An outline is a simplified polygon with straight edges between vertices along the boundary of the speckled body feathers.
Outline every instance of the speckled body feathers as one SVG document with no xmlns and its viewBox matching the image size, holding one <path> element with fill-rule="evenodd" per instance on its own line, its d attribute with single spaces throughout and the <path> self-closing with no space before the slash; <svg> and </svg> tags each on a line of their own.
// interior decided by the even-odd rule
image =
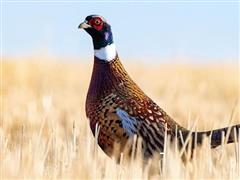
<svg viewBox="0 0 240 180">
<path fill-rule="evenodd" d="M 120 62 L 118 57 L 109 63 L 106 63 L 98 60 L 95 58 L 93 73 L 92 78 L 87 97 L 86 106 L 86 110 L 87 116 L 90 120 L 90 124 L 93 134 L 96 130 L 96 124 L 100 127 L 98 138 L 98 142 L 102 149 L 110 156 L 113 152 L 114 143 L 119 143 L 122 149 L 123 149 L 128 139 L 134 134 L 141 137 L 143 141 L 143 148 L 145 156 L 150 156 L 155 152 L 159 152 L 163 150 L 164 136 L 165 128 L 169 134 L 173 134 L 172 130 L 177 124 L 160 108 L 148 97 L 144 93 L 132 80 L 127 73 Z M 127 129 L 123 127 L 123 121 L 117 112 L 119 109 L 125 112 L 136 121 L 131 131 L 135 131 L 136 132 L 129 133 Z"/>
</svg>

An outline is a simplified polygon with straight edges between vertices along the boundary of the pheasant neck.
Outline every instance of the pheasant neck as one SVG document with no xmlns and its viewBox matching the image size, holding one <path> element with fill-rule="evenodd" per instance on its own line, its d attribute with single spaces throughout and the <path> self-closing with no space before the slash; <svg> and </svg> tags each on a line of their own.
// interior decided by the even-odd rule
<svg viewBox="0 0 240 180">
<path fill-rule="evenodd" d="M 87 99 L 88 103 L 98 103 L 95 101 L 97 101 L 103 97 L 111 93 L 117 89 L 119 84 L 124 82 L 127 81 L 131 81 L 131 80 L 126 71 L 122 65 L 119 59 L 117 53 L 116 56 L 111 62 L 102 61 L 97 57 L 95 55 L 93 71 L 90 84 L 88 92 Z"/>
<path fill-rule="evenodd" d="M 99 49 L 94 49 L 94 53 L 95 57 L 96 57 L 100 60 L 103 61 L 107 61 L 107 62 L 111 61 L 115 59 L 117 54 L 116 47 L 114 43 L 112 43 L 108 45 Z"/>
</svg>

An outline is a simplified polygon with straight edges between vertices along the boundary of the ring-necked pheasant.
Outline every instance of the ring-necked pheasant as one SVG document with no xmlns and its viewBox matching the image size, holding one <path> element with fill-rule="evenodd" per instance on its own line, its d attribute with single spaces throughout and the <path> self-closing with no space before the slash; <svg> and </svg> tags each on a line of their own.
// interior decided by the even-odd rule
<svg viewBox="0 0 240 180">
<path fill-rule="evenodd" d="M 86 17 L 85 21 L 78 26 L 85 30 L 92 37 L 94 49 L 94 64 L 91 81 L 86 100 L 86 114 L 90 121 L 90 126 L 93 133 L 95 135 L 97 125 L 99 126 L 98 139 L 98 143 L 105 153 L 111 156 L 113 152 L 114 143 L 120 144 L 121 149 L 123 149 L 127 141 L 135 135 L 142 138 L 142 144 L 144 156 L 147 157 L 151 156 L 154 152 L 162 152 L 164 147 L 164 138 L 165 130 L 172 140 L 176 137 L 180 139 L 180 134 L 184 141 L 188 136 L 190 131 L 177 124 L 172 118 L 147 96 L 129 76 L 120 61 L 116 50 L 110 25 L 107 22 L 102 16 L 95 15 L 91 15 Z M 211 135 L 211 147 L 215 147 L 221 144 L 222 135 L 227 135 L 228 127 L 211 131 L 191 133 L 192 136 L 197 135 L 197 138 L 192 138 L 194 144 L 201 144 L 204 135 L 209 136 Z M 231 128 L 227 143 L 235 142 L 234 137 L 239 134 L 240 125 L 236 125 Z"/>
</svg>

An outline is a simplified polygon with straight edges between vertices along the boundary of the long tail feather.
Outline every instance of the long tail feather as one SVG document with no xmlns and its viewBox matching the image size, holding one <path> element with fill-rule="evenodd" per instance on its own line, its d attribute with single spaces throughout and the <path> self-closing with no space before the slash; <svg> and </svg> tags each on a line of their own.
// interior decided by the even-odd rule
<svg viewBox="0 0 240 180">
<path fill-rule="evenodd" d="M 192 148 L 194 148 L 197 146 L 195 145 L 200 145 L 202 144 L 205 137 L 210 137 L 211 139 L 211 147 L 214 148 L 219 146 L 223 144 L 224 143 L 228 144 L 229 143 L 239 142 L 240 126 L 240 124 L 232 126 L 209 131 L 198 132 L 196 133 L 194 132 L 190 134 L 191 137 L 192 135 Z M 186 131 L 182 133 L 183 139 L 186 140 L 190 138 L 188 138 L 189 136 L 189 131 Z"/>
</svg>

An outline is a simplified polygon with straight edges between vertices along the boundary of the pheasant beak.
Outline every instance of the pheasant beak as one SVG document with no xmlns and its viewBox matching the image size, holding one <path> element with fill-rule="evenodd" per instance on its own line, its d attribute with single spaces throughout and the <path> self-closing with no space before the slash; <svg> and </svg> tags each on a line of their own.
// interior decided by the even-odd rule
<svg viewBox="0 0 240 180">
<path fill-rule="evenodd" d="M 88 22 L 86 21 L 82 22 L 78 27 L 80 29 L 85 29 L 93 27 L 92 26 L 86 23 Z"/>
</svg>

